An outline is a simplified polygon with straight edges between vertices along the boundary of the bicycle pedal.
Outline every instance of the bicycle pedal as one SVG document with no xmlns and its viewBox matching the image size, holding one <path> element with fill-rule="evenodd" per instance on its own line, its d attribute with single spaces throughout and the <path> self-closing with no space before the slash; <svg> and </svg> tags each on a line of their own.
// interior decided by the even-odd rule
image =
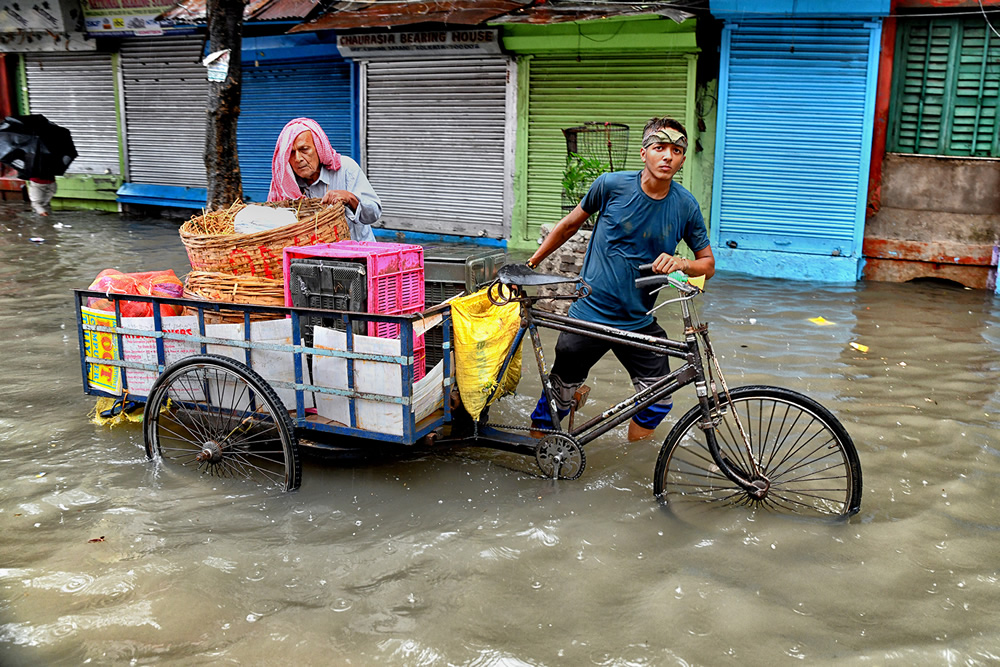
<svg viewBox="0 0 1000 667">
<path fill-rule="evenodd" d="M 578 409 L 585 405 L 590 393 L 591 389 L 590 387 L 584 384 L 577 389 L 573 397 L 574 409 Z"/>
</svg>

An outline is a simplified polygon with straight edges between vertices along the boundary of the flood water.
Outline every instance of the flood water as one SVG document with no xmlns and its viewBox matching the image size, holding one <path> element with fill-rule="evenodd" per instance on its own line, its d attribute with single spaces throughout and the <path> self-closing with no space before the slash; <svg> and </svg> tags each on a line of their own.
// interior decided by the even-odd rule
<svg viewBox="0 0 1000 667">
<path fill-rule="evenodd" d="M 839 415 L 857 445 L 865 477 L 861 513 L 849 521 L 827 525 L 732 508 L 685 523 L 664 512 L 652 495 L 652 474 L 659 446 L 674 420 L 695 403 L 690 387 L 675 397 L 675 410 L 650 442 L 627 445 L 623 426 L 587 446 L 587 467 L 580 480 L 554 482 L 538 478 L 533 459 L 481 449 L 455 450 L 355 461 L 305 460 L 302 489 L 288 495 L 147 462 L 139 426 L 99 427 L 88 421 L 95 400 L 83 394 L 70 288 L 85 287 L 105 267 L 130 271 L 188 267 L 174 220 L 125 220 L 111 214 L 57 212 L 49 219 L 34 218 L 23 204 L 0 204 L 0 665 L 160 664 L 619 665 L 822 663 L 983 664 L 1000 661 L 1000 574 L 998 564 L 1000 461 L 1000 297 L 951 285 L 929 283 L 833 285 L 719 275 L 700 302 L 730 384 L 776 383 L 811 395 Z M 610 355 L 591 375 L 591 405 L 608 405 L 629 390 L 627 378 Z M 526 418 L 540 384 L 528 365 L 518 394 L 500 404 L 498 415 Z M 659 320 L 674 337 L 680 329 L 669 306 Z"/>
</svg>

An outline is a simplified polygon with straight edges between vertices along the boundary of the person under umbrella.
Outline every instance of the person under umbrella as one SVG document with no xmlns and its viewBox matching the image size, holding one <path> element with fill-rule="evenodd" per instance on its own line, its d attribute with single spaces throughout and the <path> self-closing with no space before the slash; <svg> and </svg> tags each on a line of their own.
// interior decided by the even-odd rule
<svg viewBox="0 0 1000 667">
<path fill-rule="evenodd" d="M 55 178 L 65 173 L 67 168 L 77 156 L 71 133 L 66 129 L 51 122 L 41 114 L 6 117 L 0 127 L 0 162 L 16 169 L 20 178 L 27 180 L 29 199 L 32 207 L 38 215 L 47 216 L 50 210 L 50 203 L 57 190 Z"/>
</svg>

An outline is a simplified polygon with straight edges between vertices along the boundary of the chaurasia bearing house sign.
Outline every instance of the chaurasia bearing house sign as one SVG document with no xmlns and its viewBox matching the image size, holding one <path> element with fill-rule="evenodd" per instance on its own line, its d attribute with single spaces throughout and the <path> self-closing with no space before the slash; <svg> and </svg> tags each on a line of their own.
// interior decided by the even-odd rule
<svg viewBox="0 0 1000 667">
<path fill-rule="evenodd" d="M 501 53 L 498 36 L 498 31 L 494 29 L 452 29 L 417 32 L 386 32 L 355 34 L 338 34 L 337 39 L 337 46 L 342 56 L 355 59 L 447 55 L 472 55 L 497 54 Z"/>
</svg>

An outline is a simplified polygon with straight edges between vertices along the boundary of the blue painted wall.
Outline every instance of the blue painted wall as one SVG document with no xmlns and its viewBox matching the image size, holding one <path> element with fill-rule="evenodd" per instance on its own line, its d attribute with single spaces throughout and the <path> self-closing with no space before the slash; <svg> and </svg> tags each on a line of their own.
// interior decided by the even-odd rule
<svg viewBox="0 0 1000 667">
<path fill-rule="evenodd" d="M 846 18 L 887 16 L 890 11 L 890 0 L 710 0 L 710 11 L 716 17 L 726 19 L 734 19 L 765 16 Z"/>
</svg>

